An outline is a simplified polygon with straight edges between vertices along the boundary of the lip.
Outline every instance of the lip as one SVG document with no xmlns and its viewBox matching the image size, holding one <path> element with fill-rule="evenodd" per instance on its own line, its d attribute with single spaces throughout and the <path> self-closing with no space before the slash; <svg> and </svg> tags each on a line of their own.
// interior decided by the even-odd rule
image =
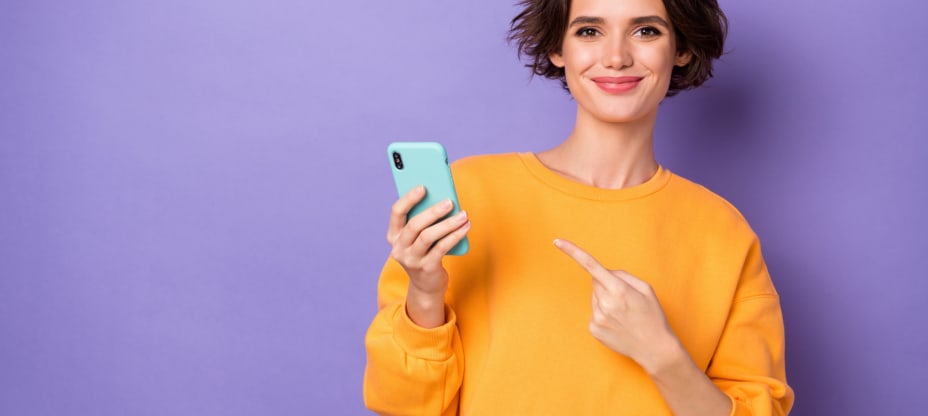
<svg viewBox="0 0 928 416">
<path fill-rule="evenodd" d="M 627 92 L 637 87 L 644 77 L 629 76 L 621 77 L 607 77 L 594 77 L 590 79 L 603 91 L 610 94 L 617 94 Z"/>
</svg>

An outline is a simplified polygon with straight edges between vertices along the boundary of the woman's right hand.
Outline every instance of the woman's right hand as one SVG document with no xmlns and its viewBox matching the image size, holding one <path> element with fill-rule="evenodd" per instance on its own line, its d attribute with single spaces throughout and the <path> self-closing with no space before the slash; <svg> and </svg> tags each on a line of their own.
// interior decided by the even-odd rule
<svg viewBox="0 0 928 416">
<path fill-rule="evenodd" d="M 392 246 L 391 256 L 404 268 L 410 279 L 406 302 L 406 312 L 410 319 L 418 325 L 427 328 L 432 328 L 445 324 L 444 297 L 448 284 L 448 275 L 442 264 L 442 257 L 465 237 L 471 226 L 464 211 L 436 223 L 441 218 L 451 212 L 453 205 L 450 199 L 440 202 L 430 207 L 407 221 L 408 212 L 425 197 L 426 189 L 420 185 L 399 199 L 392 207 L 387 236 L 387 240 Z"/>
</svg>

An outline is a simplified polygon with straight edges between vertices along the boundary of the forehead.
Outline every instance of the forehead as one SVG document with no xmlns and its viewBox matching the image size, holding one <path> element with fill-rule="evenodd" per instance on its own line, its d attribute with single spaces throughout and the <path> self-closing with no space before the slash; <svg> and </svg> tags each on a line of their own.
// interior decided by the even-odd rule
<svg viewBox="0 0 928 416">
<path fill-rule="evenodd" d="M 666 9 L 662 0 L 572 0 L 569 15 L 569 20 L 573 20 L 576 16 L 600 17 L 606 20 L 618 19 L 622 20 L 644 16 L 659 16 L 667 20 L 667 14 Z"/>
</svg>

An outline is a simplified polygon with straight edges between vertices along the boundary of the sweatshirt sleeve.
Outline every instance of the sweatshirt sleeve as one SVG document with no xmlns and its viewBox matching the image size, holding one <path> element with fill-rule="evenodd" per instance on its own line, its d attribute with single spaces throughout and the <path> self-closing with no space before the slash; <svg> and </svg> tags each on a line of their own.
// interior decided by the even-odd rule
<svg viewBox="0 0 928 416">
<path fill-rule="evenodd" d="M 436 328 L 428 329 L 420 327 L 411 321 L 405 311 L 405 295 L 409 279 L 400 265 L 391 259 L 384 268 L 380 281 L 378 297 L 379 310 L 368 330 L 365 341 L 367 353 L 367 363 L 364 376 L 364 401 L 368 408 L 382 415 L 456 415 L 458 406 L 459 391 L 463 378 L 463 351 L 454 311 L 446 304 L 446 323 Z"/>
<path fill-rule="evenodd" d="M 749 250 L 728 319 L 707 373 L 712 380 L 732 401 L 732 415 L 750 415 L 763 416 L 788 414 L 794 401 L 794 391 L 786 384 L 785 363 L 785 338 L 779 298 L 774 288 L 761 255 L 759 243 L 755 240 Z"/>
</svg>

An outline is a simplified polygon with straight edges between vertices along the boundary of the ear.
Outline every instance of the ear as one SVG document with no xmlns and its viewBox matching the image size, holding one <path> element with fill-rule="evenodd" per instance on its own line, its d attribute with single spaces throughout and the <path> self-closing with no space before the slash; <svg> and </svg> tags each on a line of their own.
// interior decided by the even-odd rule
<svg viewBox="0 0 928 416">
<path fill-rule="evenodd" d="M 690 50 L 684 50 L 682 51 L 678 51 L 675 57 L 675 66 L 679 67 L 683 67 L 687 65 L 691 62 L 693 55 Z"/>
<path fill-rule="evenodd" d="M 548 55 L 548 58 L 551 63 L 556 67 L 560 68 L 564 68 L 565 65 L 563 57 L 560 52 L 553 52 Z"/>
</svg>

